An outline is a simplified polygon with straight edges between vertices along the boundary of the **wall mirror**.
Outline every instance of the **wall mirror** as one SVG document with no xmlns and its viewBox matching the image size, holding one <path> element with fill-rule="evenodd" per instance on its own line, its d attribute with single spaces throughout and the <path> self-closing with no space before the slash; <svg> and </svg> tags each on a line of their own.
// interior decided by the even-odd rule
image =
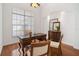
<svg viewBox="0 0 79 59">
<path fill-rule="evenodd" d="M 60 31 L 60 22 L 53 22 L 53 30 L 56 31 Z"/>
<path fill-rule="evenodd" d="M 51 30 L 51 31 L 55 29 L 53 27 L 56 25 L 52 23 L 57 22 L 58 22 L 58 18 L 53 18 L 55 19 L 50 19 L 49 24 L 49 30 Z"/>
</svg>

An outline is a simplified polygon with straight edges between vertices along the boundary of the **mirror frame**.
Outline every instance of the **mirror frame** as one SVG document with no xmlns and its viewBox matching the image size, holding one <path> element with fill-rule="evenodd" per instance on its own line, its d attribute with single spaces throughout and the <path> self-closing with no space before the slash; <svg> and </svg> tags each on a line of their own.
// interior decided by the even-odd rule
<svg viewBox="0 0 79 59">
<path fill-rule="evenodd" d="M 53 27 L 52 27 L 54 31 L 60 31 L 60 22 L 53 22 Z"/>
</svg>

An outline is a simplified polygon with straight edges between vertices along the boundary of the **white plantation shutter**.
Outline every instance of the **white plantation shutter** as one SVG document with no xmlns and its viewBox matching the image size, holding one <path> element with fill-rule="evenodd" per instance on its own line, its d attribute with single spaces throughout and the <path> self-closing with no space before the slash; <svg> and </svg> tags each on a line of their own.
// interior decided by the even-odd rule
<svg viewBox="0 0 79 59">
<path fill-rule="evenodd" d="M 23 10 L 15 9 L 13 9 L 12 12 L 12 23 L 13 27 L 12 32 L 13 30 L 13 36 L 15 36 L 24 35 L 25 33 L 24 34 L 25 30 L 31 30 L 32 32 L 33 28 L 32 25 L 34 24 L 32 22 L 33 18 L 32 20 L 33 16 L 32 17 L 29 11 L 28 13 Z"/>
</svg>

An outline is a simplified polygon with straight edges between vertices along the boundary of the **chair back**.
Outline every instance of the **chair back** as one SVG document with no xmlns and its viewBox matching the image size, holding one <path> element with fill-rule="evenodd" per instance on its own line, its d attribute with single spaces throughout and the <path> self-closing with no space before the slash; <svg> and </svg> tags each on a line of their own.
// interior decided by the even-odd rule
<svg viewBox="0 0 79 59">
<path fill-rule="evenodd" d="M 60 37 L 60 40 L 57 42 L 56 42 L 52 40 L 50 40 L 50 46 L 56 48 L 60 47 L 61 45 L 61 43 L 63 36 L 62 34 Z"/>
<path fill-rule="evenodd" d="M 49 45 L 49 41 L 43 41 L 36 43 L 32 43 L 31 46 L 32 46 L 31 49 L 31 56 L 41 56 L 48 55 Z"/>
</svg>

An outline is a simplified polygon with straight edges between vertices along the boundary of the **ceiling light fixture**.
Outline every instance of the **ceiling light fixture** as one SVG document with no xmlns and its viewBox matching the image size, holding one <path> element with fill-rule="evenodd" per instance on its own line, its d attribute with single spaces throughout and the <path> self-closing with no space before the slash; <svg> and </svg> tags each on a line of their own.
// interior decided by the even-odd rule
<svg viewBox="0 0 79 59">
<path fill-rule="evenodd" d="M 38 3 L 31 3 L 31 6 L 34 8 L 36 8 L 40 6 L 40 4 Z"/>
</svg>

